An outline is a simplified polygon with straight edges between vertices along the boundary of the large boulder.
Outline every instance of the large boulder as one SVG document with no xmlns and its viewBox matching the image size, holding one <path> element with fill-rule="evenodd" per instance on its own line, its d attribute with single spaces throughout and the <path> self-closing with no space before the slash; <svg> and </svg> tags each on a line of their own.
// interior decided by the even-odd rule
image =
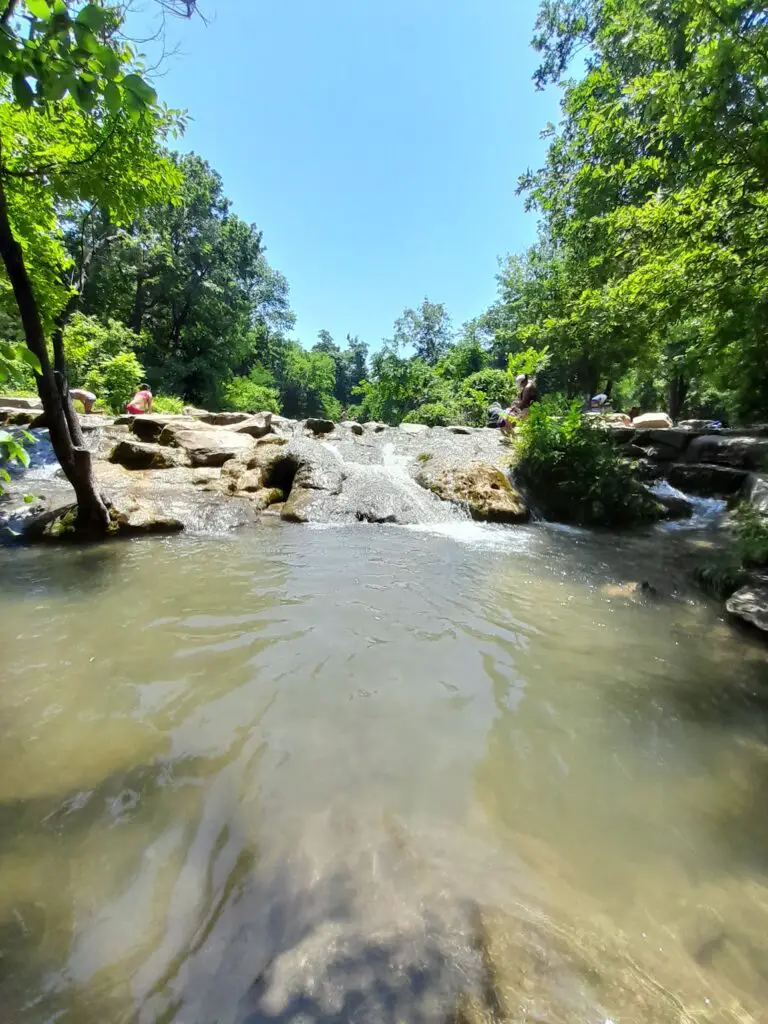
<svg viewBox="0 0 768 1024">
<path fill-rule="evenodd" d="M 254 450 L 254 442 L 248 435 L 217 427 L 204 427 L 198 423 L 193 426 L 178 422 L 167 424 L 163 429 L 159 438 L 159 444 L 183 449 L 188 454 L 192 466 L 221 466 L 229 460 L 241 456 L 248 456 Z"/>
<path fill-rule="evenodd" d="M 271 428 L 272 414 L 268 412 L 255 415 L 249 417 L 238 425 L 234 427 L 235 432 L 246 434 L 254 438 L 262 438 L 270 434 Z"/>
<path fill-rule="evenodd" d="M 746 585 L 737 590 L 729 599 L 726 604 L 727 613 L 732 616 L 768 634 L 768 576 L 757 577 Z"/>
<path fill-rule="evenodd" d="M 721 465 L 677 463 L 669 466 L 666 476 L 670 484 L 679 490 L 704 496 L 729 496 L 742 489 L 747 477 L 746 471 Z"/>
<path fill-rule="evenodd" d="M 281 511 L 281 519 L 288 522 L 301 523 L 308 523 L 311 519 L 312 507 L 318 496 L 316 491 L 306 488 L 294 486 Z"/>
<path fill-rule="evenodd" d="M 634 444 L 644 448 L 658 446 L 662 447 L 678 454 L 686 449 L 691 442 L 691 433 L 677 428 L 647 429 L 637 430 L 633 439 Z"/>
<path fill-rule="evenodd" d="M 691 440 L 686 457 L 687 461 L 701 463 L 710 463 L 754 470 L 768 467 L 768 439 L 759 437 L 745 436 L 704 435 Z"/>
<path fill-rule="evenodd" d="M 162 469 L 167 469 L 190 464 L 183 452 L 158 445 L 129 439 L 119 440 L 107 456 L 109 461 L 133 470 Z"/>
<path fill-rule="evenodd" d="M 662 429 L 673 427 L 673 421 L 666 413 L 660 412 L 652 412 L 639 415 L 632 420 L 632 426 L 637 429 L 661 428 Z"/>
<path fill-rule="evenodd" d="M 761 515 L 768 516 L 768 474 L 759 474 L 751 473 L 748 477 L 744 485 L 741 495 L 743 499 L 751 504 Z"/>
<path fill-rule="evenodd" d="M 130 428 L 133 434 L 141 441 L 152 443 L 158 442 L 165 428 L 169 426 L 178 426 L 199 427 L 199 421 L 191 418 L 174 415 L 144 414 L 133 416 L 130 420 Z M 119 425 L 128 420 L 127 416 L 118 418 L 115 423 Z"/>
<path fill-rule="evenodd" d="M 500 469 L 489 464 L 480 462 L 472 462 L 464 466 L 447 467 L 438 465 L 434 467 L 429 463 L 423 466 L 415 478 L 422 487 L 430 490 L 440 498 L 466 507 L 473 519 L 499 523 L 520 523 L 528 520 L 530 512 L 524 498 Z"/>
<path fill-rule="evenodd" d="M 332 432 L 335 428 L 335 424 L 331 420 L 327 419 L 311 417 L 304 421 L 304 427 L 309 431 L 316 435 L 320 435 Z"/>
</svg>

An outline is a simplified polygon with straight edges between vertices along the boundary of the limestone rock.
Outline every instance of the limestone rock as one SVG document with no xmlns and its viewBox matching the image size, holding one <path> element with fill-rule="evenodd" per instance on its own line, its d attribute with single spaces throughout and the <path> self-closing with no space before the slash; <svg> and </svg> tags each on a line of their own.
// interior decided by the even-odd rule
<svg viewBox="0 0 768 1024">
<path fill-rule="evenodd" d="M 202 422 L 212 426 L 223 426 L 228 427 L 240 424 L 251 418 L 253 414 L 246 412 L 206 412 L 197 416 Z"/>
<path fill-rule="evenodd" d="M 0 402 L 4 408 L 12 408 L 28 410 L 42 410 L 42 403 L 39 398 L 27 397 L 2 396 Z"/>
<path fill-rule="evenodd" d="M 272 414 L 268 412 L 251 416 L 234 427 L 235 432 L 245 434 L 257 439 L 262 438 L 270 434 L 271 426 Z"/>
<path fill-rule="evenodd" d="M 277 504 L 283 504 L 285 496 L 282 490 L 278 488 L 261 488 L 250 491 L 238 492 L 236 496 L 245 497 L 251 502 L 257 511 L 261 511 L 266 510 L 269 506 Z"/>
<path fill-rule="evenodd" d="M 768 577 L 756 577 L 755 580 L 737 590 L 726 603 L 726 609 L 729 614 L 759 629 L 764 632 L 768 633 Z"/>
<path fill-rule="evenodd" d="M 20 426 L 29 425 L 38 417 L 38 411 L 33 409 L 16 407 L 9 407 L 2 405 L 0 408 L 0 424 L 5 426 L 20 425 Z"/>
<path fill-rule="evenodd" d="M 691 419 L 678 422 L 678 428 L 690 431 L 708 431 L 712 429 L 714 421 L 703 419 Z"/>
<path fill-rule="evenodd" d="M 415 423 L 401 423 L 398 428 L 405 433 L 412 435 L 417 435 L 425 432 L 430 429 L 428 425 Z"/>
<path fill-rule="evenodd" d="M 312 490 L 300 487 L 294 486 L 281 512 L 281 520 L 297 523 L 306 523 L 310 521 L 312 505 L 317 496 Z"/>
<path fill-rule="evenodd" d="M 688 461 L 702 463 L 711 463 L 739 468 L 756 470 L 764 467 L 768 468 L 768 439 L 759 437 L 741 436 L 705 435 L 692 439 L 686 457 Z"/>
<path fill-rule="evenodd" d="M 684 451 L 691 442 L 691 434 L 678 428 L 662 429 L 656 429 L 645 429 L 636 431 L 633 442 L 640 447 L 661 446 L 678 453 Z"/>
<path fill-rule="evenodd" d="M 200 418 L 209 415 L 209 411 L 191 406 L 185 406 L 183 409 L 183 416 L 191 418 Z"/>
<path fill-rule="evenodd" d="M 465 466 L 445 467 L 433 467 L 428 463 L 421 469 L 416 478 L 420 485 L 430 490 L 442 499 L 466 506 L 474 519 L 500 523 L 518 523 L 527 521 L 530 513 L 525 500 L 501 470 L 486 463 L 472 462 Z"/>
<path fill-rule="evenodd" d="M 746 471 L 724 466 L 705 464 L 676 463 L 671 465 L 667 472 L 667 479 L 672 486 L 686 492 L 707 496 L 727 496 L 735 493 L 743 486 L 747 476 Z"/>
<path fill-rule="evenodd" d="M 246 456 L 254 450 L 254 441 L 247 435 L 217 427 L 202 427 L 198 424 L 193 426 L 176 422 L 168 424 L 163 428 L 159 438 L 159 444 L 180 448 L 186 451 L 193 466 L 221 466 L 229 460 L 239 456 Z"/>
<path fill-rule="evenodd" d="M 380 422 L 375 421 L 371 421 L 366 424 L 366 429 L 374 433 L 379 433 L 384 431 L 388 429 L 388 425 Z"/>
<path fill-rule="evenodd" d="M 111 526 L 108 535 L 114 537 L 175 533 L 183 530 L 183 523 L 176 517 L 157 508 L 151 501 L 125 494 L 115 497 L 110 509 Z M 77 505 L 69 505 L 46 512 L 30 521 L 24 532 L 25 539 L 31 541 L 56 542 L 78 541 L 81 537 L 75 528 Z"/>
<path fill-rule="evenodd" d="M 167 426 L 178 426 L 199 427 L 199 421 L 190 418 L 173 415 L 143 414 L 134 416 L 130 423 L 131 431 L 139 440 L 152 443 L 157 442 Z"/>
<path fill-rule="evenodd" d="M 450 425 L 446 427 L 448 431 L 456 435 L 470 435 L 472 432 L 472 428 L 464 425 Z"/>
<path fill-rule="evenodd" d="M 304 425 L 306 429 L 317 435 L 328 433 L 332 432 L 335 428 L 335 424 L 331 420 L 319 418 L 309 418 L 304 421 Z"/>
<path fill-rule="evenodd" d="M 350 430 L 350 432 L 357 436 L 363 435 L 364 429 L 362 425 L 356 421 L 344 421 L 342 426 Z"/>
<path fill-rule="evenodd" d="M 632 420 L 632 426 L 637 429 L 656 428 L 672 428 L 673 422 L 667 414 L 662 412 L 644 413 Z"/>
<path fill-rule="evenodd" d="M 183 452 L 154 444 L 125 439 L 118 442 L 112 449 L 108 457 L 109 461 L 123 466 L 129 469 L 141 470 L 154 469 L 167 469 L 190 464 Z"/>
</svg>

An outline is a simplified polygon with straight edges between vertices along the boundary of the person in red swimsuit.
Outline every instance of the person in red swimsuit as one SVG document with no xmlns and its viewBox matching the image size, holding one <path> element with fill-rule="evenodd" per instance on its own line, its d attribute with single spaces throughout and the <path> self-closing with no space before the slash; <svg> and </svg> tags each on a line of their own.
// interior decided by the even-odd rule
<svg viewBox="0 0 768 1024">
<path fill-rule="evenodd" d="M 142 384 L 139 389 L 126 407 L 126 412 L 130 414 L 137 415 L 147 413 L 152 411 L 152 394 L 148 384 Z"/>
</svg>

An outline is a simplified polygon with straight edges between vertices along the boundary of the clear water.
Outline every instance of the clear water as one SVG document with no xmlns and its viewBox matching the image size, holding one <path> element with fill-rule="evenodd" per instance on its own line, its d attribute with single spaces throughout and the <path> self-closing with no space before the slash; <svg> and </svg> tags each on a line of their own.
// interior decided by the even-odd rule
<svg viewBox="0 0 768 1024">
<path fill-rule="evenodd" d="M 84 550 L 0 550 L 0 635 L 3 670 L 0 709 L 0 1022 L 39 1024 L 387 1021 L 691 1022 L 763 1021 L 768 993 L 768 651 L 731 629 L 684 587 L 682 563 L 698 540 L 657 531 L 630 539 L 545 528 L 493 529 L 462 521 L 422 527 L 301 528 L 274 523 L 240 536 L 147 541 Z M 659 591 L 648 599 L 632 585 L 645 578 Z M 463 992 L 476 1000 L 455 1016 Z"/>
</svg>

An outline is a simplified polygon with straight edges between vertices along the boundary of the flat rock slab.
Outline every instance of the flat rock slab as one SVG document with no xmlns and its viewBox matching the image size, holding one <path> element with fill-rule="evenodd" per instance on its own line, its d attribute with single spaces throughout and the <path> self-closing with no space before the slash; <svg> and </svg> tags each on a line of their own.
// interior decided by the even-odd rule
<svg viewBox="0 0 768 1024">
<path fill-rule="evenodd" d="M 677 428 L 666 428 L 662 429 L 650 429 L 636 430 L 633 442 L 640 447 L 655 446 L 664 446 L 672 450 L 679 452 L 686 450 L 691 443 L 692 437 L 691 433 Z"/>
<path fill-rule="evenodd" d="M 529 520 L 530 512 L 525 500 L 500 469 L 483 462 L 472 462 L 467 465 L 448 468 L 432 468 L 427 464 L 417 475 L 416 480 L 423 487 L 430 490 L 440 498 L 466 507 L 473 519 L 498 523 L 520 523 Z"/>
<path fill-rule="evenodd" d="M 191 426 L 177 422 L 165 425 L 159 437 L 159 444 L 183 449 L 187 454 L 193 466 L 221 466 L 230 459 L 247 456 L 254 451 L 254 441 L 248 435 L 217 427 L 201 427 L 199 423 Z"/>
<path fill-rule="evenodd" d="M 406 434 L 415 435 L 422 434 L 430 429 L 429 425 L 413 423 L 401 423 L 398 428 Z"/>
<path fill-rule="evenodd" d="M 224 426 L 234 426 L 243 423 L 252 418 L 254 414 L 246 412 L 215 412 L 197 411 L 194 415 L 200 421 L 209 425 Z"/>
<path fill-rule="evenodd" d="M 106 537 L 124 537 L 157 534 L 170 534 L 182 531 L 184 526 L 181 520 L 159 509 L 149 500 L 128 495 L 122 495 L 115 498 L 110 508 L 111 527 Z M 25 540 L 53 543 L 76 542 L 83 539 L 75 529 L 77 505 L 69 505 L 52 510 L 32 519 L 24 529 Z"/>
<path fill-rule="evenodd" d="M 2 396 L 0 403 L 4 408 L 11 408 L 33 410 L 41 411 L 43 407 L 40 398 L 24 397 Z"/>
<path fill-rule="evenodd" d="M 737 590 L 726 603 L 726 610 L 732 616 L 768 634 L 768 578 L 764 577 Z"/>
</svg>

